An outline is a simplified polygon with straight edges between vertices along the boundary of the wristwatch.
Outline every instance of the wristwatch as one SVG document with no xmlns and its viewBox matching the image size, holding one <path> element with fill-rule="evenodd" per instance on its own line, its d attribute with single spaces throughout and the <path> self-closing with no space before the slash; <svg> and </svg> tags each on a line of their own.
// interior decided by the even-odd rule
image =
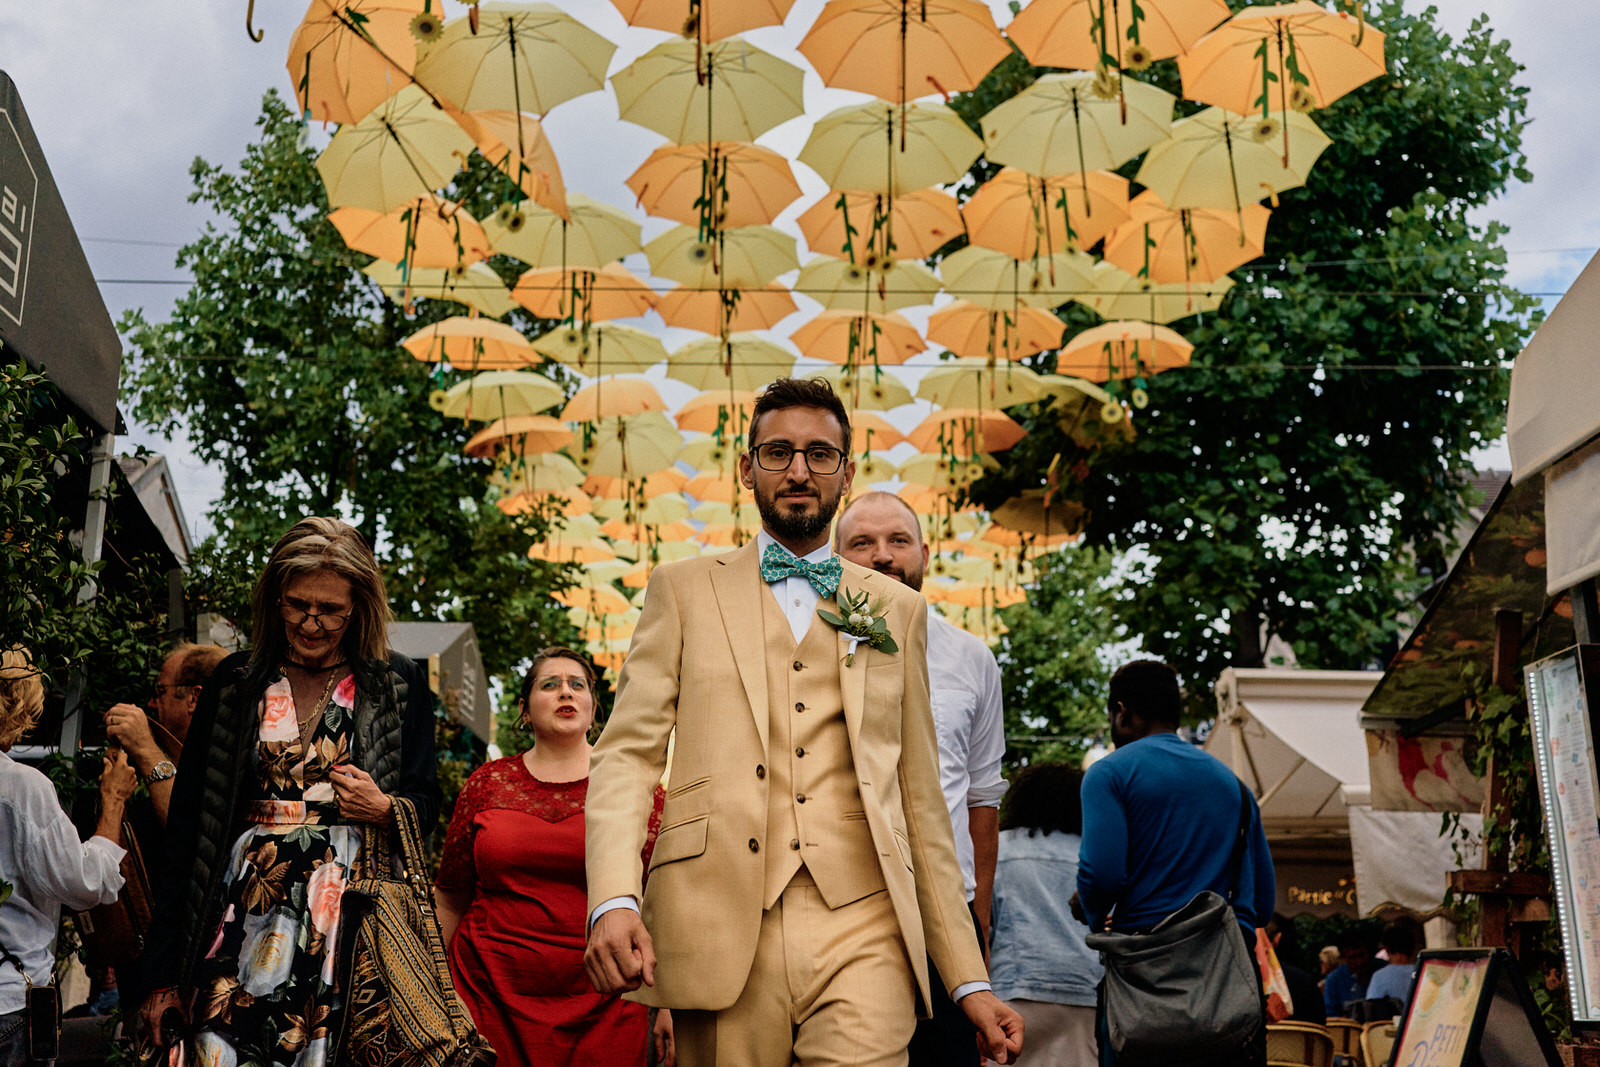
<svg viewBox="0 0 1600 1067">
<path fill-rule="evenodd" d="M 144 783 L 148 786 L 158 782 L 174 778 L 177 772 L 177 768 L 171 760 L 164 759 L 156 763 L 147 774 L 142 776 Z"/>
</svg>

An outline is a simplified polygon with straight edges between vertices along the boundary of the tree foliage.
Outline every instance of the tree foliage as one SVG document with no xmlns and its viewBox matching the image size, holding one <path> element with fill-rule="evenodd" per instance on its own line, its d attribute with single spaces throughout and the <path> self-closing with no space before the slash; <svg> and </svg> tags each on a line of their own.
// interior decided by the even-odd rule
<svg viewBox="0 0 1600 1067">
<path fill-rule="evenodd" d="M 1414 15 L 1388 0 L 1367 15 L 1387 38 L 1390 72 L 1311 116 L 1332 139 L 1303 188 L 1284 193 L 1269 223 L 1265 256 L 1245 269 L 1218 312 L 1174 324 L 1196 345 L 1191 367 L 1154 377 L 1131 445 L 1086 453 L 1044 412 L 1026 417 L 1030 433 L 974 494 L 991 507 L 1042 479 L 1057 454 L 1082 476 L 1065 491 L 1088 506 L 1088 540 L 1142 560 L 1116 620 L 1181 672 L 1197 693 L 1227 665 L 1262 666 L 1267 636 L 1281 636 L 1305 667 L 1370 667 L 1392 641 L 1398 611 L 1425 578 L 1440 576 L 1455 523 L 1463 514 L 1467 456 L 1501 434 L 1510 362 L 1536 323 L 1534 302 L 1505 283 L 1504 226 L 1468 219 L 1513 180 L 1529 180 L 1521 147 L 1527 100 L 1508 50 L 1480 18 L 1458 42 L 1437 29 L 1432 8 Z M 955 103 L 971 121 L 1025 85 L 1033 73 L 1014 55 L 978 90 Z M 1176 65 L 1165 61 L 1150 72 L 1164 88 L 1177 90 Z M 1094 322 L 1085 309 L 1071 304 L 1061 315 L 1073 327 Z"/>
<path fill-rule="evenodd" d="M 396 346 L 401 338 L 450 312 L 449 305 L 424 308 L 410 318 L 359 271 L 371 258 L 351 251 L 329 221 L 324 189 L 298 122 L 275 92 L 267 92 L 257 124 L 261 132 L 235 172 L 196 159 L 192 200 L 213 210 L 217 220 L 177 255 L 195 280 L 163 324 L 132 313 L 121 325 L 132 346 L 127 383 L 138 419 L 168 434 L 186 433 L 200 457 L 222 469 L 224 489 L 212 513 L 218 532 L 201 549 L 200 589 L 225 615 L 245 619 L 249 590 L 276 538 L 297 519 L 312 514 L 339 514 L 363 530 L 375 545 L 398 618 L 473 622 L 489 674 L 503 677 L 534 648 L 571 635 L 560 609 L 547 594 L 566 583 L 564 569 L 526 557 L 549 521 L 544 514 L 508 518 L 492 505 L 487 489 L 488 462 L 465 458 L 460 449 L 475 427 L 445 417 L 428 406 L 429 392 L 452 383 Z"/>
</svg>

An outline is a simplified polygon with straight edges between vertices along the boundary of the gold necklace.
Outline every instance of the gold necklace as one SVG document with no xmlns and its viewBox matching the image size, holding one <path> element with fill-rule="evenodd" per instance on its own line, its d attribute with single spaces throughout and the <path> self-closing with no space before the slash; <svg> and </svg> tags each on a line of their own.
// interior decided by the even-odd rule
<svg viewBox="0 0 1600 1067">
<path fill-rule="evenodd" d="M 323 712 L 330 698 L 336 681 L 339 677 L 336 673 L 330 673 L 328 680 L 321 695 L 314 705 L 310 714 L 303 719 L 298 717 L 298 707 L 297 710 L 297 720 L 303 724 L 317 719 Z"/>
</svg>

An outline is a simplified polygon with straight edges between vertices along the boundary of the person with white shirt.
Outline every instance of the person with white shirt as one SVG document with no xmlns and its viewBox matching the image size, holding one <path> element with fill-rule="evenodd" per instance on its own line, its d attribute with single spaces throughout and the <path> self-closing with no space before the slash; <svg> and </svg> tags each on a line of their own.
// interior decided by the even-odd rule
<svg viewBox="0 0 1600 1067">
<path fill-rule="evenodd" d="M 11 758 L 10 750 L 32 727 L 43 708 L 44 686 L 27 653 L 15 648 L 0 653 L 0 878 L 3 901 L 0 905 L 0 1067 L 20 1067 L 29 1063 L 25 1001 L 27 987 L 48 985 L 53 981 L 54 949 L 62 905 L 78 910 L 114 902 L 123 883 L 120 864 L 125 853 L 120 842 L 124 807 L 137 783 L 136 773 L 121 750 L 108 751 L 100 781 L 102 808 L 95 835 L 84 843 L 59 803 L 55 790 L 46 775 Z"/>
<path fill-rule="evenodd" d="M 966 895 L 982 944 L 987 946 L 998 843 L 998 805 L 1007 788 L 1000 769 L 1005 750 L 1001 674 L 992 652 L 980 638 L 961 629 L 929 609 L 927 651 L 931 703 L 938 742 L 941 784 L 951 822 Z M 857 497 L 840 513 L 835 532 L 835 547 L 843 558 L 891 577 L 920 592 L 929 556 L 916 513 L 896 495 L 876 490 Z M 910 1048 L 911 1067 L 976 1067 L 977 1061 L 970 1025 L 961 1010 L 941 993 L 941 983 L 934 978 L 932 1018 L 920 1022 Z"/>
</svg>

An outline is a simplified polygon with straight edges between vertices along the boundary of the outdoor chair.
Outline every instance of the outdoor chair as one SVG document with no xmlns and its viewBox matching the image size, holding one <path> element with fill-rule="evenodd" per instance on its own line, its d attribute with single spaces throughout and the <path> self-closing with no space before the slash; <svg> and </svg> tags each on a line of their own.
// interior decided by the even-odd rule
<svg viewBox="0 0 1600 1067">
<path fill-rule="evenodd" d="M 1325 1027 L 1312 1023 L 1285 1021 L 1267 1025 L 1267 1067 L 1333 1067 L 1334 1040 Z"/>
<path fill-rule="evenodd" d="M 1398 1037 L 1397 1026 L 1393 1019 L 1370 1022 L 1364 1027 L 1361 1039 L 1361 1047 L 1366 1067 L 1386 1067 L 1390 1060 L 1392 1048 Z"/>
<path fill-rule="evenodd" d="M 1361 1036 L 1363 1025 L 1350 1019 L 1342 1018 L 1335 1018 L 1327 1020 L 1327 1029 L 1333 1039 L 1335 1054 L 1342 1058 L 1343 1062 L 1350 1065 L 1359 1065 L 1363 1063 L 1361 1053 Z"/>
</svg>

